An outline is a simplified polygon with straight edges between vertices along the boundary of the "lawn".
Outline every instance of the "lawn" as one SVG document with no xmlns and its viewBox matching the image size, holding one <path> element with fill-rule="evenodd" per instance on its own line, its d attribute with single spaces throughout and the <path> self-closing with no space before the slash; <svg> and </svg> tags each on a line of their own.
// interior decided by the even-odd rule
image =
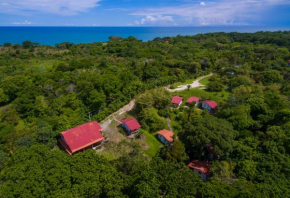
<svg viewBox="0 0 290 198">
<path fill-rule="evenodd" d="M 227 100 L 229 96 L 229 92 L 228 92 L 224 90 L 221 92 L 212 92 L 200 89 L 195 88 L 193 89 L 188 90 L 176 92 L 172 93 L 172 95 L 176 95 L 181 96 L 185 99 L 184 100 L 183 106 L 185 102 L 189 97 L 194 96 L 204 99 L 209 100 L 213 100 L 217 102 L 225 101 Z"/>
<path fill-rule="evenodd" d="M 203 78 L 203 79 L 199 81 L 199 83 L 205 86 L 207 86 L 208 82 L 209 84 L 209 79 L 212 77 L 205 77 L 207 78 Z"/>
<path fill-rule="evenodd" d="M 155 156 L 155 155 L 158 151 L 160 147 L 162 144 L 155 138 L 154 134 L 150 134 L 149 132 L 143 130 L 144 134 L 146 137 L 146 142 L 150 148 L 145 151 L 145 153 L 151 157 Z"/>
</svg>

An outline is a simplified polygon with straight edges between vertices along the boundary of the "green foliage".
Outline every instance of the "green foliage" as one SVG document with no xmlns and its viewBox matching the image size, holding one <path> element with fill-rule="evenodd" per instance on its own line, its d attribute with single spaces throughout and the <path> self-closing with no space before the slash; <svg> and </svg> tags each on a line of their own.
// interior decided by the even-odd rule
<svg viewBox="0 0 290 198">
<path fill-rule="evenodd" d="M 141 125 L 151 133 L 154 133 L 164 128 L 166 124 L 166 123 L 165 119 L 159 116 L 157 110 L 153 108 L 145 108 L 147 109 L 143 109 L 140 113 L 139 116 L 141 123 Z"/>
<path fill-rule="evenodd" d="M 171 97 L 169 93 L 163 88 L 157 88 L 159 89 L 154 89 L 150 91 L 148 91 L 142 94 L 137 98 L 136 103 L 136 109 L 137 111 L 141 111 L 142 109 L 149 108 L 153 107 L 157 109 L 167 109 L 170 107 Z"/>
<path fill-rule="evenodd" d="M 204 152 L 206 145 L 210 144 L 214 145 L 214 151 L 220 155 L 225 159 L 233 152 L 234 146 L 234 140 L 238 134 L 238 132 L 234 130 L 231 124 L 223 119 L 219 119 L 211 115 L 204 115 L 203 118 L 199 118 L 191 117 L 182 121 L 182 125 L 184 126 L 183 132 L 180 137 L 183 142 L 184 142 L 186 150 L 190 157 L 200 158 L 204 158 L 208 155 Z"/>
<path fill-rule="evenodd" d="M 185 152 L 185 148 L 182 142 L 178 140 L 173 140 L 175 141 L 171 144 L 168 144 L 163 147 L 160 151 L 159 155 L 163 158 L 167 160 L 169 160 L 175 162 L 182 162 L 188 159 L 188 157 Z"/>
<path fill-rule="evenodd" d="M 3 183 L 0 189 L 0 195 L 8 197 L 54 197 L 63 192 L 65 196 L 72 197 L 72 196 L 83 197 L 101 196 L 112 197 L 122 196 L 121 190 L 124 183 L 122 177 L 104 158 L 97 155 L 92 151 L 78 154 L 72 157 L 61 151 L 50 151 L 46 146 L 33 146 L 29 149 L 25 148 L 18 151 L 14 154 L 11 162 L 7 168 L 3 170 L 7 173 L 1 177 Z"/>
<path fill-rule="evenodd" d="M 127 190 L 129 197 L 159 197 L 163 195 L 170 197 L 192 197 L 196 195 L 198 188 L 201 184 L 201 179 L 195 174 L 185 166 L 181 164 L 173 164 L 168 161 L 164 161 L 159 158 L 155 158 L 148 164 L 140 164 L 134 168 L 133 172 L 128 184 Z"/>
<path fill-rule="evenodd" d="M 0 151 L 0 172 L 2 168 L 8 160 L 9 158 L 8 159 L 8 154 L 1 150 Z"/>
<path fill-rule="evenodd" d="M 216 78 L 211 78 L 209 81 L 208 85 L 207 83 L 207 89 L 213 92 L 219 92 L 223 90 L 224 88 L 224 86 L 221 80 L 222 79 Z"/>
<path fill-rule="evenodd" d="M 219 113 L 221 117 L 225 118 L 230 122 L 232 123 L 235 128 L 239 130 L 246 129 L 254 125 L 254 121 L 250 115 L 251 109 L 249 106 L 239 105 L 232 108 L 228 108 L 223 110 Z"/>
<path fill-rule="evenodd" d="M 270 70 L 268 71 L 264 71 L 258 74 L 257 75 L 257 80 L 261 82 L 265 85 L 269 85 L 275 83 L 280 83 L 283 79 L 283 77 L 281 76 L 279 71 L 275 70 Z"/>
</svg>

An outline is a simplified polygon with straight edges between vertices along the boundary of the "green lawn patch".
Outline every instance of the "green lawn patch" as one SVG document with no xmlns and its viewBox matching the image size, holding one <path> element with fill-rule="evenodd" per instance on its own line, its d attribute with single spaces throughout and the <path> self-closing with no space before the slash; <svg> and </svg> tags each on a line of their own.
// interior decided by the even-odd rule
<svg viewBox="0 0 290 198">
<path fill-rule="evenodd" d="M 155 138 L 154 134 L 150 134 L 149 132 L 143 130 L 143 132 L 146 137 L 146 142 L 150 148 L 145 151 L 145 153 L 151 157 L 155 156 L 155 155 L 158 151 L 160 147 L 162 144 Z"/>
<path fill-rule="evenodd" d="M 199 81 L 199 83 L 205 86 L 207 86 L 209 82 L 209 79 L 212 77 L 205 77 L 207 78 L 203 78 L 203 79 Z"/>
</svg>

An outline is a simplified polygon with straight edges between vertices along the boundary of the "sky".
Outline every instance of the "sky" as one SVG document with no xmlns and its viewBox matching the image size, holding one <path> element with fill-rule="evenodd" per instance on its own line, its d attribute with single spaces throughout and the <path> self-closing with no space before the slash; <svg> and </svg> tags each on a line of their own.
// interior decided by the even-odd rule
<svg viewBox="0 0 290 198">
<path fill-rule="evenodd" d="M 207 26 L 256 26 L 279 27 L 290 27 L 290 0 L 189 0 L 0 0 L 0 26 L 137 26 L 135 27 L 143 26 L 147 27 L 152 26 L 180 26 L 184 27 Z"/>
</svg>

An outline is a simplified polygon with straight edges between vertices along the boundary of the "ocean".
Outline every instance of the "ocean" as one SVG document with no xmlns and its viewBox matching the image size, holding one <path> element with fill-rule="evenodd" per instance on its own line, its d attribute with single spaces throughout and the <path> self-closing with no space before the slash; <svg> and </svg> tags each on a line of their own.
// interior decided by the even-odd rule
<svg viewBox="0 0 290 198">
<path fill-rule="evenodd" d="M 29 40 L 33 42 L 38 42 L 42 45 L 49 45 L 53 46 L 58 43 L 67 42 L 75 43 L 76 44 L 81 43 L 104 42 L 108 41 L 109 36 L 116 36 L 118 35 L 124 38 L 131 36 L 133 36 L 143 41 L 152 40 L 157 37 L 161 37 L 183 35 L 194 35 L 202 33 L 223 32 L 248 32 L 267 31 L 290 30 L 290 27 L 220 27 L 25 27 L 0 27 L 0 46 L 7 42 L 13 44 L 17 43 L 21 44 L 22 41 Z"/>
</svg>

